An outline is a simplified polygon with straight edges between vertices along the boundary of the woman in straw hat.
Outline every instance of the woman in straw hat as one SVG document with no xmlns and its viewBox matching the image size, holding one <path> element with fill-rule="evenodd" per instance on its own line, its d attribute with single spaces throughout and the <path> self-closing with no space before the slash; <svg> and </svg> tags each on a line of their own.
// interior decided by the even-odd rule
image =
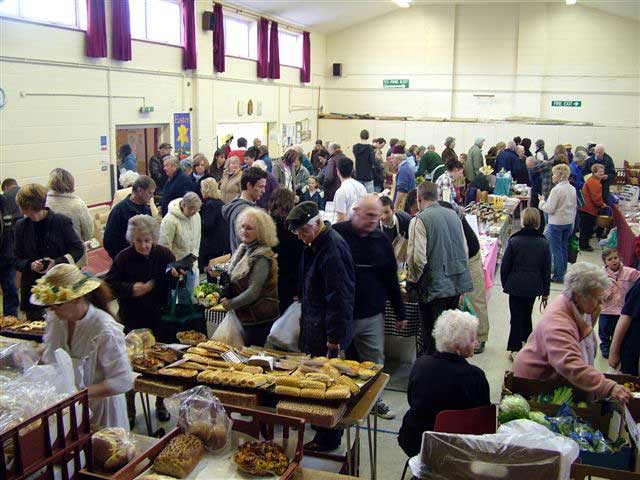
<svg viewBox="0 0 640 480">
<path fill-rule="evenodd" d="M 76 387 L 88 389 L 93 423 L 103 427 L 121 427 L 129 430 L 125 398 L 123 394 L 132 388 L 132 372 L 126 351 L 122 324 L 118 324 L 109 312 L 108 304 L 111 299 L 108 287 L 98 279 L 84 274 L 75 265 L 59 264 L 50 269 L 33 287 L 30 303 L 48 308 L 43 360 L 47 363 L 55 363 L 55 350 L 64 349 L 73 359 Z"/>
</svg>

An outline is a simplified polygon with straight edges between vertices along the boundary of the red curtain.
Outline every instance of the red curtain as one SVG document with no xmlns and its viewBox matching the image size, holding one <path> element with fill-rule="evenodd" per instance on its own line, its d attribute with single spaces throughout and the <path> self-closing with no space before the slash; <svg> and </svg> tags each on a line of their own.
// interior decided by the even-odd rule
<svg viewBox="0 0 640 480">
<path fill-rule="evenodd" d="M 129 0 L 111 0 L 112 10 L 112 58 L 117 60 L 126 61 L 130 61 L 132 57 L 131 52 L 130 16 L 129 13 Z"/>
<path fill-rule="evenodd" d="M 275 79 L 279 79 L 280 77 L 279 45 L 278 23 L 272 20 L 271 24 L 269 44 L 269 55 L 268 78 Z"/>
<path fill-rule="evenodd" d="M 96 58 L 103 57 L 107 57 L 107 47 L 106 20 L 104 0 L 87 0 L 87 19 L 86 42 L 86 56 Z"/>
<path fill-rule="evenodd" d="M 216 72 L 225 72 L 225 46 L 224 25 L 222 5 L 217 2 L 214 6 L 214 12 L 215 22 L 213 35 L 214 67 Z"/>
<path fill-rule="evenodd" d="M 308 32 L 303 32 L 303 50 L 302 67 L 300 73 L 300 78 L 301 82 L 306 83 L 311 82 L 311 56 L 310 33 Z"/>
<path fill-rule="evenodd" d="M 196 29 L 195 22 L 195 9 L 194 0 L 182 0 L 182 26 L 183 36 L 182 40 L 183 48 L 183 67 L 185 70 L 196 69 L 197 65 Z"/>
<path fill-rule="evenodd" d="M 268 58 L 269 52 L 268 42 L 269 40 L 269 21 L 265 18 L 260 18 L 258 22 L 257 43 L 258 41 L 257 56 L 257 78 L 268 78 L 269 68 Z"/>
</svg>

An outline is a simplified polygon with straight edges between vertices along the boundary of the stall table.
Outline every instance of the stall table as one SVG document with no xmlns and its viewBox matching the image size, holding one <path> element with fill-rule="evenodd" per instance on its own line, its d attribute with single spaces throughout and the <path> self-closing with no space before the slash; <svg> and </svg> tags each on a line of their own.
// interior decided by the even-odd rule
<svg viewBox="0 0 640 480">
<path fill-rule="evenodd" d="M 613 210 L 613 215 L 617 229 L 617 249 L 625 266 L 635 268 L 638 259 L 635 258 L 634 246 L 637 236 L 627 221 L 623 212 L 617 205 L 614 205 Z"/>
</svg>

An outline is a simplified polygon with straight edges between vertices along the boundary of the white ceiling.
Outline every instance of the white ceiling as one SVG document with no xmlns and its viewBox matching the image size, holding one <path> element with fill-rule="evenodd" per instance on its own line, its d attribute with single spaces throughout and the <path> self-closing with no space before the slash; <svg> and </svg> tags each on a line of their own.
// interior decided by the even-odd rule
<svg viewBox="0 0 640 480">
<path fill-rule="evenodd" d="M 352 25 L 358 24 L 375 17 L 395 11 L 399 8 L 389 0 L 227 0 L 227 3 L 295 25 L 299 27 L 321 32 L 326 34 L 340 31 Z M 601 10 L 608 13 L 634 19 L 640 22 L 640 0 L 578 0 L 578 4 Z M 564 3 L 565 0 L 418 0 L 413 0 L 413 5 L 435 5 L 501 3 Z"/>
</svg>

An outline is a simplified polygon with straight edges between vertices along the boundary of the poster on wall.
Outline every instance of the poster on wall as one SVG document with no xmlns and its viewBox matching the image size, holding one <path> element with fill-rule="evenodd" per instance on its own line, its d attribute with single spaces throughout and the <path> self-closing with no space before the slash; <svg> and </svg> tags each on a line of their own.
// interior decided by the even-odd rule
<svg viewBox="0 0 640 480">
<path fill-rule="evenodd" d="M 191 144 L 190 113 L 174 113 L 174 142 L 175 154 L 181 159 L 191 156 Z"/>
</svg>

